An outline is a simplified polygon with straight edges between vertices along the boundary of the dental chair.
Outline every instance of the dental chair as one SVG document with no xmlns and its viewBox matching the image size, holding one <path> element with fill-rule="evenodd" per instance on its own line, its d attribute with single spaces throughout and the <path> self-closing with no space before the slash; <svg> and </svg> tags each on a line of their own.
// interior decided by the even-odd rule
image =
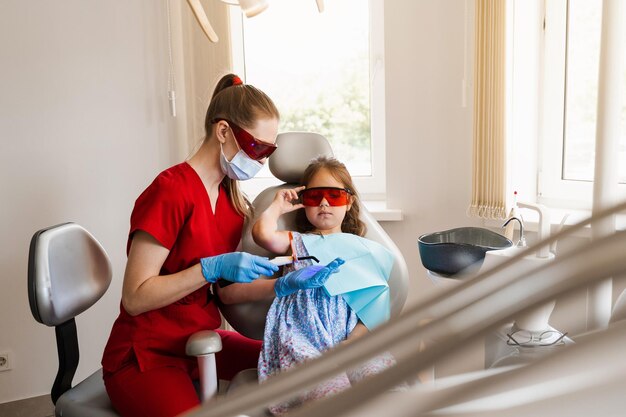
<svg viewBox="0 0 626 417">
<path fill-rule="evenodd" d="M 264 190 L 253 200 L 254 218 L 244 226 L 242 246 L 244 251 L 272 258 L 278 255 L 267 251 L 256 244 L 251 236 L 251 229 L 256 219 L 272 202 L 277 191 L 284 188 L 292 188 L 298 186 L 304 171 L 312 159 L 321 156 L 334 156 L 331 147 L 325 137 L 316 133 L 304 132 L 287 132 L 279 134 L 276 141 L 277 149 L 269 159 L 269 168 L 273 175 L 284 183 Z M 408 268 L 401 252 L 385 231 L 361 202 L 360 218 L 367 226 L 366 238 L 376 241 L 390 250 L 394 258 L 394 264 L 388 281 L 390 290 L 391 318 L 400 314 L 406 300 L 408 287 Z M 243 303 L 229 305 L 219 304 L 220 310 L 227 321 L 236 331 L 250 338 L 262 340 L 267 312 L 273 300 Z M 232 393 L 236 387 L 255 382 L 257 377 L 256 370 L 244 371 L 232 381 L 227 393 Z M 278 226 L 280 230 L 296 230 L 295 221 L 296 211 L 282 215 L 279 219 Z"/>
<path fill-rule="evenodd" d="M 28 282 L 29 304 L 34 318 L 40 323 L 55 328 L 59 363 L 59 367 L 51 392 L 56 417 L 118 417 L 110 402 L 104 386 L 101 368 L 72 388 L 72 381 L 79 362 L 79 349 L 75 317 L 95 304 L 108 289 L 112 275 L 111 263 L 103 247 L 87 230 L 75 223 L 65 223 L 37 231 L 32 238 L 29 251 Z M 199 396 L 203 401 L 212 397 L 217 390 L 214 354 L 221 350 L 221 340 L 218 334 L 209 330 L 194 333 L 187 341 L 186 355 L 198 357 L 200 372 Z"/>
</svg>

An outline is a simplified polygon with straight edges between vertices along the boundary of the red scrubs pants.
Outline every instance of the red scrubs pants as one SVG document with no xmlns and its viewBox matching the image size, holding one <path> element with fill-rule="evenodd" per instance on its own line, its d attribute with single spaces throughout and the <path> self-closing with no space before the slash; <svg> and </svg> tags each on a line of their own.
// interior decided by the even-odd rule
<svg viewBox="0 0 626 417">
<path fill-rule="evenodd" d="M 104 380 L 109 397 L 116 411 L 124 417 L 170 417 L 178 415 L 200 404 L 192 379 L 198 375 L 191 375 L 183 369 L 176 367 L 162 367 L 141 372 L 135 360 L 114 373 L 105 375 Z M 219 379 L 230 380 L 241 370 L 257 367 L 262 342 L 247 338 L 235 332 L 220 330 L 214 330 L 221 335 L 223 348 L 216 356 L 217 373 Z"/>
</svg>

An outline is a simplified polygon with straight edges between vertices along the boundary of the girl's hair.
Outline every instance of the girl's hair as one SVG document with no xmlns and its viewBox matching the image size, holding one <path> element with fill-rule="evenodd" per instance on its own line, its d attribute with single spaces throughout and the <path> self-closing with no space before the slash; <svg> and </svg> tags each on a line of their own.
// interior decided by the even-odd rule
<svg viewBox="0 0 626 417">
<path fill-rule="evenodd" d="M 347 211 L 342 223 L 341 228 L 342 232 L 354 234 L 360 236 L 364 236 L 367 230 L 365 224 L 359 219 L 360 207 L 358 195 L 353 183 L 352 178 L 344 164 L 332 157 L 321 156 L 311 161 L 306 169 L 301 180 L 301 184 L 307 186 L 314 175 L 319 171 L 323 169 L 327 170 L 334 178 L 343 184 L 343 186 L 352 192 L 352 202 L 350 210 Z M 315 228 L 309 221 L 304 210 L 298 210 L 296 214 L 296 225 L 299 232 L 304 233 L 314 230 Z"/>
<path fill-rule="evenodd" d="M 225 119 L 243 128 L 253 128 L 258 119 L 267 118 L 279 119 L 280 115 L 274 103 L 265 93 L 251 85 L 243 84 L 240 78 L 236 75 L 231 73 L 224 76 L 217 83 L 207 110 L 205 121 L 205 140 L 211 136 L 215 119 Z M 252 216 L 251 205 L 239 187 L 238 181 L 225 176 L 222 183 L 231 201 L 237 212 L 247 218 Z"/>
</svg>

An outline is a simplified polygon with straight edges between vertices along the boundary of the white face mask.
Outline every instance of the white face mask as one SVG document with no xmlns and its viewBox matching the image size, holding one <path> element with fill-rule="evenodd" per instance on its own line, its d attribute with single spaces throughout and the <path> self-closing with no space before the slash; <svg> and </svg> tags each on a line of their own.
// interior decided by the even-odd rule
<svg viewBox="0 0 626 417">
<path fill-rule="evenodd" d="M 254 177 L 262 168 L 263 164 L 249 157 L 243 150 L 239 150 L 235 156 L 229 162 L 224 155 L 222 145 L 220 144 L 221 149 L 220 160 L 220 165 L 223 172 L 226 175 L 230 178 L 236 180 L 247 180 Z"/>
</svg>

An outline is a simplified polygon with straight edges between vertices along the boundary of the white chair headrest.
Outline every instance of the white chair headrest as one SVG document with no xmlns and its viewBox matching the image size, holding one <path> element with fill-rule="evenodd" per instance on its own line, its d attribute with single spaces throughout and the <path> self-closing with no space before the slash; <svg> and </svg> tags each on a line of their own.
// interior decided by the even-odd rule
<svg viewBox="0 0 626 417">
<path fill-rule="evenodd" d="M 308 132 L 286 132 L 278 135 L 276 140 L 277 150 L 269 157 L 269 169 L 274 176 L 284 182 L 289 183 L 298 184 L 306 168 L 311 160 L 320 156 L 327 156 L 332 157 L 333 153 L 330 145 L 324 136 L 316 133 Z"/>
</svg>

